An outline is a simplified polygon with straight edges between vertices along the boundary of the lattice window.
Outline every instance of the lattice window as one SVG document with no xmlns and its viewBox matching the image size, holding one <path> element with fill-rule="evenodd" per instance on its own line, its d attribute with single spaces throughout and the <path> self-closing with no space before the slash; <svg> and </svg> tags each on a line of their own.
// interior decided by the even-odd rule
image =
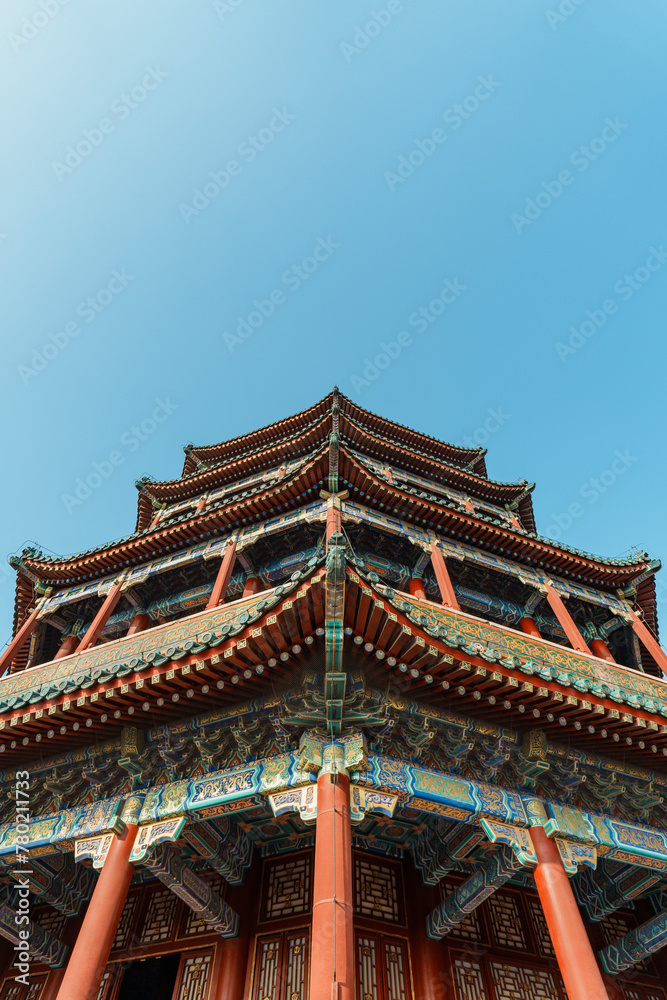
<svg viewBox="0 0 667 1000">
<path fill-rule="evenodd" d="M 181 968 L 181 976 L 178 991 L 175 995 L 176 1000 L 203 1000 L 208 994 L 208 987 L 212 958 L 212 954 L 209 952 L 198 954 L 189 955 L 184 958 Z"/>
<path fill-rule="evenodd" d="M 267 866 L 265 895 L 263 903 L 262 920 L 278 919 L 309 912 L 311 904 L 311 858 L 309 854 L 293 860 L 277 862 Z"/>
<path fill-rule="evenodd" d="M 96 999 L 97 1000 L 106 1000 L 106 998 L 113 980 L 113 968 L 107 967 L 104 972 L 102 978 Z"/>
<path fill-rule="evenodd" d="M 35 922 L 44 930 L 56 937 L 60 937 L 67 921 L 67 916 L 53 909 L 44 910 L 35 915 Z"/>
<path fill-rule="evenodd" d="M 272 938 L 270 939 L 262 939 L 258 942 L 256 982 L 254 996 L 260 1000 L 278 1000 L 279 985 L 281 938 Z"/>
<path fill-rule="evenodd" d="M 526 951 L 526 940 L 521 926 L 522 920 L 517 900 L 512 895 L 501 893 L 496 893 L 489 898 L 488 903 L 493 935 L 498 946 Z"/>
<path fill-rule="evenodd" d="M 186 911 L 180 936 L 192 936 L 214 930 L 203 918 L 188 907 Z M 213 878 L 204 876 L 204 880 L 208 883 L 213 891 L 218 895 L 222 895 L 222 880 L 221 876 L 216 874 Z"/>
<path fill-rule="evenodd" d="M 171 938 L 176 903 L 176 896 L 168 889 L 153 892 L 149 899 L 148 906 L 141 930 L 141 944 L 155 943 L 168 940 Z"/>
<path fill-rule="evenodd" d="M 539 1000 L 561 1000 L 553 975 L 549 971 L 492 962 L 490 967 L 496 994 L 496 1000 Z"/>
<path fill-rule="evenodd" d="M 287 969 L 286 1000 L 305 1000 L 307 996 L 307 933 L 302 933 L 287 936 Z"/>
<path fill-rule="evenodd" d="M 397 872 L 396 867 L 356 857 L 355 862 L 355 907 L 356 913 L 376 919 L 393 922 L 399 922 L 401 918 Z"/>
<path fill-rule="evenodd" d="M 46 983 L 46 977 L 40 977 L 39 980 L 29 985 L 24 1000 L 39 1000 L 40 996 L 41 996 Z"/>
<path fill-rule="evenodd" d="M 112 950 L 121 949 L 125 949 L 129 946 L 131 939 L 131 931 L 133 919 L 139 898 L 137 894 L 133 894 L 127 898 L 122 911 L 112 946 Z"/>
<path fill-rule="evenodd" d="M 378 969 L 376 940 L 373 938 L 360 936 L 358 939 L 357 948 L 359 980 L 359 1000 L 377 1000 L 379 995 L 378 988 Z"/>
<path fill-rule="evenodd" d="M 15 982 L 7 982 L 0 994 L 1 1000 L 17 1000 L 20 994 L 23 989 L 22 985 Z"/>
<path fill-rule="evenodd" d="M 631 931 L 637 926 L 637 922 L 631 918 L 618 913 L 614 913 L 605 917 L 598 925 L 601 929 L 606 945 L 612 944 L 620 938 Z M 639 970 L 650 971 L 652 966 L 651 956 L 649 956 L 642 961 L 635 963 L 632 968 Z"/>
<path fill-rule="evenodd" d="M 607 945 L 611 944 L 632 930 L 634 926 L 626 917 L 615 912 L 614 914 L 606 916 L 603 920 L 599 921 L 598 925 L 601 929 Z"/>
<path fill-rule="evenodd" d="M 526 903 L 534 935 L 536 939 L 539 953 L 544 957 L 551 958 L 555 957 L 555 954 L 548 928 L 541 904 L 538 900 L 527 898 Z"/>
<path fill-rule="evenodd" d="M 485 939 L 479 910 L 474 910 L 460 923 L 455 926 L 449 933 L 448 937 L 479 942 Z M 445 899 L 449 894 L 455 890 L 456 886 L 452 883 L 442 882 L 442 898 Z"/>
<path fill-rule="evenodd" d="M 481 962 L 473 957 L 454 956 L 452 964 L 454 976 L 457 988 L 457 996 L 462 1000 L 490 1000 L 489 995 L 485 988 L 483 971 Z"/>
<path fill-rule="evenodd" d="M 386 941 L 384 945 L 385 959 L 385 971 L 387 988 L 386 992 L 387 1000 L 406 1000 L 409 996 L 407 984 L 409 977 L 409 972 L 407 966 L 408 961 L 405 945 L 401 942 Z"/>
</svg>

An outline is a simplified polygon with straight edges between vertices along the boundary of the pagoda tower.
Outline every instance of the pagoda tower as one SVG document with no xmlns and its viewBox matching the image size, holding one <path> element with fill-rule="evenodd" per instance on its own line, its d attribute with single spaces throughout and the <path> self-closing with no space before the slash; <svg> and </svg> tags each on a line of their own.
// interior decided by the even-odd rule
<svg viewBox="0 0 667 1000">
<path fill-rule="evenodd" d="M 17 559 L 14 637 L 0 657 L 0 782 L 0 1000 L 605 1000 L 667 1000 L 667 658 L 657 640 L 655 562 L 644 553 L 609 560 L 548 540 L 535 530 L 530 482 L 492 482 L 486 472 L 484 450 L 452 446 L 365 411 L 336 390 L 307 410 L 233 440 L 206 447 L 187 446 L 180 479 L 138 482 L 137 528 L 124 539 L 61 558 L 28 548 Z"/>
</svg>

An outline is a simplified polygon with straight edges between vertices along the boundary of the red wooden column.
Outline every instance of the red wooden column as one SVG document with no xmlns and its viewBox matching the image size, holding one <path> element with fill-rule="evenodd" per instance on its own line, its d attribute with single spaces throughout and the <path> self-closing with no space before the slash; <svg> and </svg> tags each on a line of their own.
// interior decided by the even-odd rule
<svg viewBox="0 0 667 1000">
<path fill-rule="evenodd" d="M 93 646 L 99 637 L 108 619 L 112 613 L 121 595 L 123 580 L 119 579 L 111 588 L 97 614 L 81 640 L 76 651 L 80 652 Z"/>
<path fill-rule="evenodd" d="M 324 772 L 318 778 L 318 792 L 313 893 L 311 961 L 309 1000 L 354 1000 L 355 990 L 354 974 L 353 893 L 350 811 L 350 778 L 342 773 Z"/>
<path fill-rule="evenodd" d="M 340 501 L 335 497 L 330 497 L 327 504 L 326 533 L 327 546 L 329 538 L 333 534 L 342 531 L 342 523 Z"/>
<path fill-rule="evenodd" d="M 244 584 L 243 597 L 247 597 L 252 596 L 261 591 L 262 587 L 261 580 L 257 577 L 247 577 Z"/>
<path fill-rule="evenodd" d="M 434 569 L 443 605 L 459 611 L 460 609 L 446 564 L 442 550 L 438 542 L 434 541 L 431 546 L 431 559 Z"/>
<path fill-rule="evenodd" d="M 244 991 L 247 973 L 251 964 L 248 960 L 253 936 L 253 927 L 260 890 L 259 878 L 261 871 L 261 863 L 256 858 L 242 886 L 227 886 L 226 900 L 239 916 L 239 931 L 235 938 L 220 938 L 217 947 L 217 959 L 210 1000 L 242 1000 L 247 995 Z"/>
<path fill-rule="evenodd" d="M 421 876 L 412 864 L 407 863 L 405 868 L 406 900 L 409 916 L 408 920 L 410 939 L 412 972 L 415 982 L 415 995 L 418 1000 L 449 1000 L 448 984 L 452 981 L 445 962 L 445 947 L 442 941 L 429 938 L 426 932 L 426 918 L 440 902 L 439 895 L 435 887 L 421 885 Z"/>
<path fill-rule="evenodd" d="M 68 656 L 74 651 L 78 643 L 79 639 L 78 635 L 74 634 L 69 634 L 63 641 L 54 657 L 55 660 Z"/>
<path fill-rule="evenodd" d="M 132 621 L 126 634 L 128 637 L 144 630 L 149 627 L 151 620 L 149 616 L 142 612 L 138 612 L 134 616 Z"/>
<path fill-rule="evenodd" d="M 536 638 L 541 638 L 541 635 L 535 621 L 530 617 L 525 616 L 519 620 L 519 627 L 524 633 Z"/>
<path fill-rule="evenodd" d="M 233 538 L 228 541 L 211 595 L 206 606 L 206 610 L 215 607 L 224 602 L 225 597 L 234 566 L 236 557 L 236 538 Z"/>
<path fill-rule="evenodd" d="M 545 584 L 546 591 L 545 596 L 552 609 L 571 644 L 574 649 L 584 653 L 589 653 L 590 651 L 584 639 L 566 608 L 560 596 L 548 581 Z"/>
<path fill-rule="evenodd" d="M 4 651 L 0 656 L 0 676 L 11 663 L 15 657 L 22 649 L 31 636 L 38 622 L 38 617 L 42 602 L 38 602 L 33 610 Z"/>
<path fill-rule="evenodd" d="M 664 675 L 667 676 L 667 655 L 645 624 L 633 609 L 628 608 L 628 614 L 630 617 L 630 624 L 638 638 L 652 656 L 661 669 Z"/>
<path fill-rule="evenodd" d="M 426 598 L 423 578 L 413 577 L 409 581 L 409 590 L 410 594 L 418 599 L 425 600 Z"/>
<path fill-rule="evenodd" d="M 615 662 L 614 658 L 605 642 L 600 638 L 593 638 L 590 643 L 591 652 L 597 657 L 613 663 Z"/>
<path fill-rule="evenodd" d="M 95 1000 L 109 956 L 134 869 L 128 860 L 139 828 L 135 825 L 128 825 L 124 833 L 114 837 L 89 904 L 58 993 L 57 1000 Z"/>
<path fill-rule="evenodd" d="M 530 828 L 530 835 L 538 861 L 534 874 L 536 885 L 563 980 L 570 1000 L 609 1000 L 598 965 L 555 841 L 548 837 L 543 827 L 538 826 Z"/>
</svg>

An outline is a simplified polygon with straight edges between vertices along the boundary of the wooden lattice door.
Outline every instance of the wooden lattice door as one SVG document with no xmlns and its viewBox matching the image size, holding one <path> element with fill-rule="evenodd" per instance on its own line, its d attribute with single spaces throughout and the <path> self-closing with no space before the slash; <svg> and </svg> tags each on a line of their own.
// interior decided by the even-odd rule
<svg viewBox="0 0 667 1000">
<path fill-rule="evenodd" d="M 259 937 L 256 943 L 252 996 L 253 1000 L 308 1000 L 309 952 L 309 933 L 307 928 Z"/>
<path fill-rule="evenodd" d="M 357 995 L 358 1000 L 412 1000 L 410 977 L 408 945 L 405 940 L 360 931 L 356 933 Z"/>
<path fill-rule="evenodd" d="M 0 991 L 0 1000 L 38 1000 L 42 994 L 47 980 L 47 975 L 40 975 L 33 978 L 33 982 L 26 986 L 13 979 L 6 981 Z"/>
</svg>

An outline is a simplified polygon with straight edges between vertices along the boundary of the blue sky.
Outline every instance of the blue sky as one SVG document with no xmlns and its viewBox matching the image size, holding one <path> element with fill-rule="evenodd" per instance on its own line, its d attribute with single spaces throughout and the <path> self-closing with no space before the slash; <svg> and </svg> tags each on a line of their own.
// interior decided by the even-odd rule
<svg viewBox="0 0 667 1000">
<path fill-rule="evenodd" d="M 301 0 L 144 0 L 11 0 L 0 11 L 3 158 L 0 188 L 2 291 L 3 514 L 0 553 L 3 559 L 29 541 L 62 555 L 129 533 L 134 526 L 137 478 L 179 476 L 185 442 L 210 443 L 240 434 L 308 406 L 335 384 L 366 408 L 446 440 L 484 442 L 492 478 L 538 482 L 534 497 L 539 530 L 577 547 L 612 557 L 637 546 L 667 558 L 662 498 L 667 241 L 664 41 L 667 11 L 659 0 L 507 0 L 379 0 Z M 14 573 L 0 571 L 1 642 L 10 636 Z M 76 485 L 100 467 L 110 474 L 82 502 L 72 502 Z"/>
</svg>

